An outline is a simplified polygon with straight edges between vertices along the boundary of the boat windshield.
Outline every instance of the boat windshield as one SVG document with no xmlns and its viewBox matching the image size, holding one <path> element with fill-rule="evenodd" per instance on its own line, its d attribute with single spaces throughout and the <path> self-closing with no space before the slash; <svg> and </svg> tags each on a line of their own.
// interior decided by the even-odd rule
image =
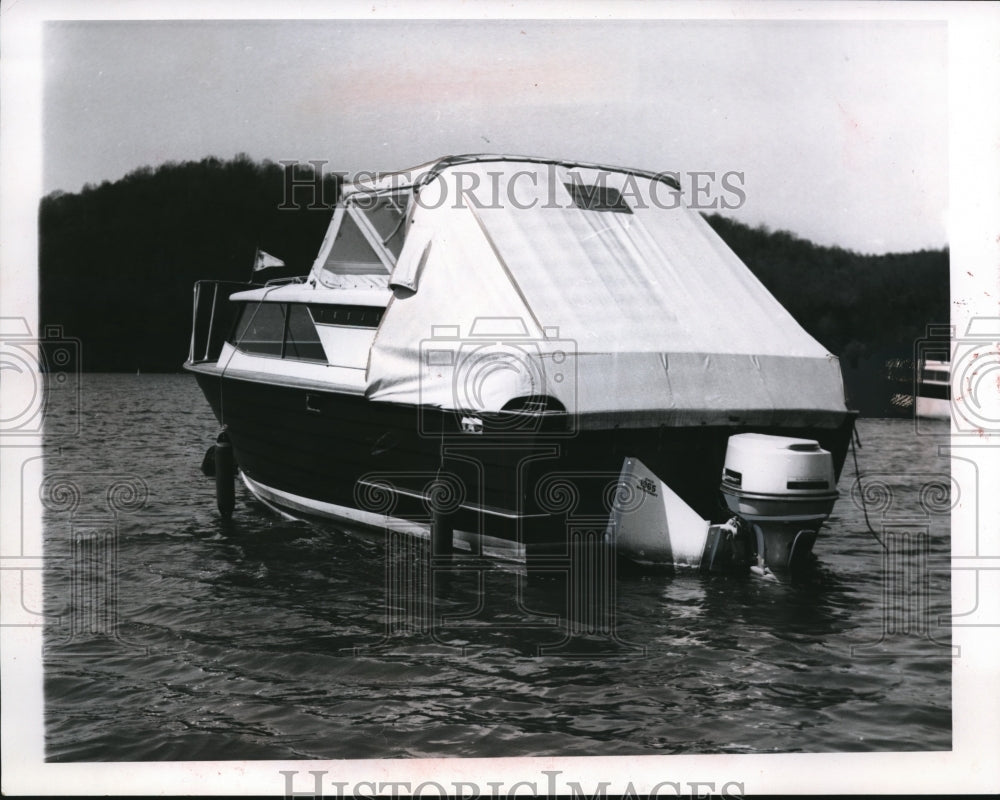
<svg viewBox="0 0 1000 800">
<path fill-rule="evenodd" d="M 323 267 L 323 282 L 328 285 L 387 285 L 388 276 L 401 252 L 405 236 L 408 192 L 380 195 L 364 195 L 353 198 L 336 214 L 339 219 L 335 237 Z"/>
<path fill-rule="evenodd" d="M 399 257 L 405 235 L 406 214 L 408 197 L 402 194 L 392 194 L 362 199 L 356 202 L 355 206 L 371 224 L 375 230 L 381 243 L 392 253 L 394 260 Z"/>
</svg>

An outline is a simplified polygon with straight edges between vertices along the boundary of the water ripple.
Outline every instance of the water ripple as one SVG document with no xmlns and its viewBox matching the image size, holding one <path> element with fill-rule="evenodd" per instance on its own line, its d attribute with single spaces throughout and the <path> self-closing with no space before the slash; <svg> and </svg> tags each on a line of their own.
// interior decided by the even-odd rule
<svg viewBox="0 0 1000 800">
<path fill-rule="evenodd" d="M 56 761 L 246 759 L 942 750 L 951 747 L 951 666 L 946 629 L 900 638 L 886 632 L 913 608 L 886 607 L 881 551 L 866 532 L 860 510 L 843 498 L 818 545 L 815 569 L 794 584 L 769 584 L 747 578 L 622 571 L 610 628 L 567 639 L 557 582 L 526 580 L 522 566 L 501 561 L 446 576 L 431 611 L 386 595 L 386 551 L 379 539 L 279 520 L 240 491 L 232 525 L 219 523 L 211 485 L 197 467 L 217 428 L 191 379 L 184 376 L 87 376 L 80 435 L 45 466 L 48 474 L 79 474 L 89 504 L 88 478 L 100 472 L 138 476 L 148 488 L 145 508 L 119 515 L 110 528 L 117 541 L 117 615 L 108 630 L 72 631 L 65 616 L 47 630 L 45 648 L 48 758 Z M 874 472 L 948 472 L 930 437 L 914 437 L 911 424 L 862 420 L 865 468 Z M 46 608 L 64 610 L 84 604 L 69 556 L 70 511 L 46 514 Z M 947 515 L 933 518 L 925 558 L 934 570 L 926 603 L 933 621 L 949 613 Z M 54 396 L 48 427 L 76 425 L 67 400 Z M 919 487 L 902 485 L 895 501 L 919 503 Z"/>
</svg>

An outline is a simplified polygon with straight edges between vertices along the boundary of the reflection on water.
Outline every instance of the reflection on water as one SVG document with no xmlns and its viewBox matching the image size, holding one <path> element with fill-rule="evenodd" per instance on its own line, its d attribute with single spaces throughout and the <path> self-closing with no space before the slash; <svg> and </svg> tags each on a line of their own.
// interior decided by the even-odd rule
<svg viewBox="0 0 1000 800">
<path fill-rule="evenodd" d="M 869 515 L 889 545 L 887 555 L 866 531 L 862 511 L 850 500 L 851 470 L 845 472 L 835 516 L 820 535 L 812 568 L 795 582 L 779 583 L 681 570 L 642 571 L 596 559 L 594 569 L 613 570 L 614 581 L 579 582 L 579 573 L 527 574 L 519 563 L 460 554 L 451 568 L 430 564 L 423 541 L 369 535 L 281 520 L 240 491 L 232 524 L 219 522 L 211 484 L 197 469 L 217 427 L 187 376 L 86 376 L 79 421 L 55 399 L 47 433 L 52 442 L 78 422 L 81 434 L 64 437 L 46 462 L 46 610 L 62 616 L 46 631 L 46 687 L 48 757 L 54 760 L 170 760 L 933 750 L 951 747 L 949 631 L 936 622 L 950 613 L 948 499 L 923 488 L 949 471 L 932 438 L 916 437 L 907 421 L 861 421 L 863 470 L 876 474 L 890 496 L 869 504 Z M 68 628 L 87 609 L 90 623 Z"/>
</svg>

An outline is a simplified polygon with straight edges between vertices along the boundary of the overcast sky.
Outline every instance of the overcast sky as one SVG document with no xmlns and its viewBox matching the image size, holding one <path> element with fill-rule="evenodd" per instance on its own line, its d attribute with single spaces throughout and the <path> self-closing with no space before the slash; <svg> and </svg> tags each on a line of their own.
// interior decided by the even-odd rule
<svg viewBox="0 0 1000 800">
<path fill-rule="evenodd" d="M 245 152 L 257 159 L 328 160 L 330 169 L 345 172 L 402 169 L 446 154 L 480 152 L 540 155 L 660 170 L 743 172 L 746 202 L 735 217 L 863 252 L 888 252 L 947 245 L 947 28 L 939 22 L 446 21 L 329 21 L 47 22 L 44 41 L 44 190 L 78 191 L 84 184 L 116 179 L 143 165 Z"/>
</svg>

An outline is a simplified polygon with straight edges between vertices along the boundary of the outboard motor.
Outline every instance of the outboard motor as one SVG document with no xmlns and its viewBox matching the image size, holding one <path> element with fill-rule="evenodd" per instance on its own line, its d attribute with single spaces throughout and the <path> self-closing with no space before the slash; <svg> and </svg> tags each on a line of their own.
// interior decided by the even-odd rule
<svg viewBox="0 0 1000 800">
<path fill-rule="evenodd" d="M 832 455 L 812 440 L 752 433 L 734 435 L 729 438 L 722 477 L 721 491 L 728 508 L 753 532 L 749 544 L 756 558 L 755 573 L 764 574 L 771 570 L 788 571 L 801 564 L 811 551 L 820 527 L 829 516 L 838 497 Z"/>
<path fill-rule="evenodd" d="M 720 490 L 733 517 L 724 524 L 713 524 L 703 519 L 637 458 L 628 457 L 624 461 L 605 539 L 615 545 L 618 554 L 640 564 L 665 564 L 699 566 L 706 573 L 751 571 L 763 578 L 775 579 L 774 572 L 787 572 L 799 567 L 811 552 L 819 528 L 829 516 L 838 497 L 832 455 L 813 440 L 749 433 L 732 435 L 728 441 Z"/>
</svg>

